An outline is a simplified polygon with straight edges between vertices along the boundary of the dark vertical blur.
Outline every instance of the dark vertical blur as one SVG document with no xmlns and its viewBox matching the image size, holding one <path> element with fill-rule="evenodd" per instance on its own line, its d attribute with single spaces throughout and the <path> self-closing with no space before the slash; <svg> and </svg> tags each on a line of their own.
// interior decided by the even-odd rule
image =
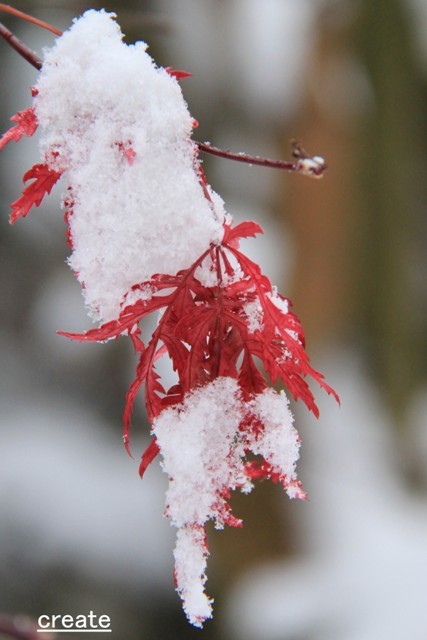
<svg viewBox="0 0 427 640">
<path fill-rule="evenodd" d="M 372 90 L 373 103 L 363 123 L 362 133 L 364 140 L 360 156 L 361 186 L 362 243 L 360 256 L 362 266 L 361 289 L 364 297 L 360 307 L 363 326 L 375 368 L 394 411 L 400 416 L 426 373 L 426 318 L 417 302 L 425 295 L 416 271 L 421 257 L 425 274 L 426 167 L 425 82 L 421 74 L 421 66 L 415 55 L 414 41 L 406 3 L 398 0 L 377 3 L 363 2 L 357 24 L 356 46 L 366 67 Z"/>
<path fill-rule="evenodd" d="M 288 202 L 298 249 L 293 296 L 310 338 L 316 341 L 352 340 L 362 348 L 396 418 L 401 422 L 413 395 L 425 381 L 426 365 L 425 243 L 426 239 L 425 80 L 415 46 L 412 14 L 408 3 L 397 0 L 376 3 L 363 1 L 350 3 L 331 3 L 319 14 L 316 46 L 306 84 L 306 96 L 298 119 L 286 129 L 285 139 L 293 133 L 301 136 L 308 147 L 326 156 L 331 169 L 322 184 L 306 184 L 296 180 L 289 184 Z"/>
</svg>

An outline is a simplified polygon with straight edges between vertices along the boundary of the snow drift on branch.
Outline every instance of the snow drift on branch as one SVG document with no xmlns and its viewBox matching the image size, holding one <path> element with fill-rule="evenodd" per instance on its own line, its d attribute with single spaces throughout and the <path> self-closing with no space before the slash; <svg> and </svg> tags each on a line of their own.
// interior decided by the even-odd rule
<svg viewBox="0 0 427 640">
<path fill-rule="evenodd" d="M 206 199 L 195 165 L 196 149 L 190 137 L 194 122 L 189 112 L 177 80 L 166 69 L 157 67 L 141 41 L 129 46 L 122 42 L 122 34 L 112 15 L 104 12 L 88 11 L 46 52 L 41 73 L 36 85 L 35 112 L 42 132 L 41 147 L 50 169 L 63 174 L 71 188 L 73 206 L 68 218 L 73 248 L 70 264 L 84 286 L 84 296 L 94 320 L 108 321 L 118 316 L 122 299 L 134 284 L 148 279 L 155 273 L 174 273 L 192 263 L 210 243 L 221 240 L 224 211 L 219 197 L 213 198 L 215 205 Z"/>
</svg>

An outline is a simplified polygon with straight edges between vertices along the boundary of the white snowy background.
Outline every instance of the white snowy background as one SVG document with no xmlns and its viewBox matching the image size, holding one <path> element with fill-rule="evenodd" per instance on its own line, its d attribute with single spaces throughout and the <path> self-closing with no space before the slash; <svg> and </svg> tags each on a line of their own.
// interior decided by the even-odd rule
<svg viewBox="0 0 427 640">
<path fill-rule="evenodd" d="M 135 462 L 126 457 L 121 442 L 121 409 L 134 364 L 129 346 L 119 342 L 105 346 L 72 344 L 54 334 L 57 329 L 79 331 L 89 327 L 79 288 L 65 263 L 66 253 L 57 191 L 47 204 L 11 229 L 7 223 L 8 204 L 20 194 L 22 175 L 38 158 L 33 140 L 3 150 L 1 158 L 0 227 L 1 300 L 0 305 L 0 612 L 38 616 L 51 608 L 65 613 L 96 609 L 113 617 L 113 638 L 191 638 L 195 632 L 207 638 L 282 640 L 423 640 L 427 637 L 427 386 L 421 381 L 407 411 L 404 431 L 397 431 L 392 413 L 369 367 L 369 355 L 348 340 L 319 344 L 312 360 L 341 395 L 341 409 L 329 398 L 319 395 L 321 418 L 316 424 L 303 412 L 297 411 L 304 451 L 299 473 L 310 496 L 308 503 L 287 505 L 286 517 L 292 516 L 298 550 L 293 556 L 251 566 L 230 586 L 215 611 L 218 620 L 199 633 L 187 627 L 172 582 L 173 531 L 162 516 L 166 481 L 155 462 L 140 483 Z M 152 43 L 152 54 L 161 49 L 161 63 L 192 71 L 194 77 L 182 84 L 194 116 L 200 121 L 200 134 L 220 146 L 272 156 L 281 155 L 274 132 L 282 121 L 291 122 L 304 98 L 303 79 L 313 53 L 316 17 L 325 2 L 310 0 L 162 0 L 137 4 L 139 9 L 162 17 L 164 28 L 143 37 Z M 292 238 L 272 214 L 273 195 L 284 176 L 212 159 L 207 176 L 237 219 L 250 217 L 264 225 L 266 236 L 247 245 L 249 251 L 284 294 L 292 281 L 295 249 Z M 1 128 L 7 128 L 8 116 L 30 104 L 27 87 L 35 81 L 36 73 L 0 42 Z M 422 0 L 413 0 L 413 35 L 421 66 L 427 62 L 427 11 Z M 25 8 L 65 29 L 73 15 L 93 5 L 70 2 L 63 11 L 30 3 Z M 36 51 L 53 40 L 50 35 L 5 19 Z M 337 17 L 354 8 L 358 2 L 329 2 Z M 144 445 L 141 427 L 133 439 L 136 454 Z M 417 482 L 409 482 L 407 470 L 411 470 Z M 333 169 L 326 179 L 334 181 Z"/>
</svg>

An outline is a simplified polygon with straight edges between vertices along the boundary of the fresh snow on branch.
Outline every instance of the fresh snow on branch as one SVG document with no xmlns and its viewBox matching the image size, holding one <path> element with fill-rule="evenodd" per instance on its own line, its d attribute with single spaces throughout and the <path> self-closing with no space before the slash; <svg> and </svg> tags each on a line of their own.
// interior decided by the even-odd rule
<svg viewBox="0 0 427 640">
<path fill-rule="evenodd" d="M 103 12 L 89 11 L 45 53 L 42 70 L 36 85 L 35 111 L 41 130 L 41 152 L 50 169 L 62 173 L 70 188 L 72 205 L 68 220 L 73 248 L 69 263 L 83 285 L 85 299 L 94 320 L 105 321 L 117 318 L 123 298 L 134 284 L 148 279 L 155 273 L 174 273 L 192 263 L 211 242 L 220 242 L 225 213 L 220 199 L 207 200 L 199 179 L 196 163 L 196 149 L 191 137 L 194 121 L 189 112 L 177 80 L 166 69 L 157 67 L 141 41 L 127 47 L 113 15 Z"/>
</svg>

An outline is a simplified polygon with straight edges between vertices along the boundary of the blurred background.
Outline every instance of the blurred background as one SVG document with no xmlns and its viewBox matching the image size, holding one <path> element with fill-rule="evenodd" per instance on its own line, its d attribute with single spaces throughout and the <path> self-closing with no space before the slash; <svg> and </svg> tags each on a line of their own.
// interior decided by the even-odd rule
<svg viewBox="0 0 427 640">
<path fill-rule="evenodd" d="M 249 496 L 236 495 L 231 504 L 245 522 L 243 530 L 209 531 L 208 593 L 215 597 L 215 616 L 201 632 L 188 626 L 172 583 L 174 532 L 162 515 L 166 482 L 156 460 L 140 482 L 137 457 L 147 441 L 148 429 L 140 403 L 134 419 L 134 462 L 125 455 L 121 439 L 121 416 L 135 361 L 127 341 L 98 345 L 71 343 L 56 335 L 55 330 L 82 331 L 90 327 L 79 288 L 65 262 L 68 253 L 59 203 L 60 189 L 13 229 L 8 223 L 9 204 L 22 193 L 21 175 L 39 159 L 34 138 L 9 145 L 0 156 L 0 613 L 33 617 L 53 613 L 110 615 L 114 638 L 122 640 L 204 639 L 214 640 L 424 640 L 427 636 L 427 203 L 427 2 L 422 0 L 146 0 L 98 3 L 66 0 L 59 3 L 22 1 L 14 5 L 65 30 L 87 7 L 115 10 L 128 43 L 145 39 L 156 62 L 193 73 L 181 83 L 191 111 L 200 124 L 194 136 L 220 147 L 289 160 L 291 137 L 299 140 L 310 154 L 324 156 L 330 168 L 322 182 L 209 157 L 203 159 L 208 179 L 236 220 L 255 219 L 265 228 L 265 236 L 242 246 L 291 300 L 305 328 L 312 362 L 341 395 L 341 407 L 319 393 L 321 416 L 317 423 L 299 404 L 294 409 L 303 444 L 299 474 L 310 497 L 306 503 L 290 502 L 279 487 L 264 482 Z M 0 130 L 9 128 L 9 116 L 31 104 L 29 88 L 37 72 L 0 41 Z M 2 14 L 2 21 L 37 52 L 54 41 L 51 34 Z"/>
</svg>

